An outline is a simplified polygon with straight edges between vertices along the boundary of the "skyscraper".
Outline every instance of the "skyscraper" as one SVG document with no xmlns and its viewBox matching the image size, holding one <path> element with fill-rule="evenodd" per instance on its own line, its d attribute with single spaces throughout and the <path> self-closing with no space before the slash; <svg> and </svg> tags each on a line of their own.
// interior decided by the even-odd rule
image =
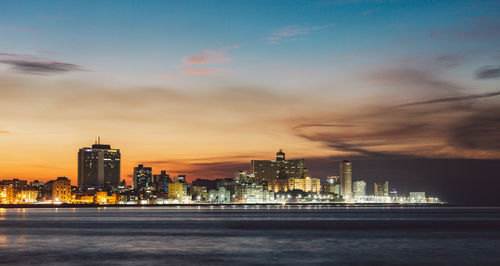
<svg viewBox="0 0 500 266">
<path fill-rule="evenodd" d="M 260 184 L 264 183 L 269 184 L 279 178 L 302 178 L 305 172 L 304 159 L 290 160 L 285 160 L 285 153 L 280 149 L 276 154 L 276 160 L 251 160 L 251 171 L 255 176 L 256 182 Z"/>
<path fill-rule="evenodd" d="M 137 191 L 141 190 L 142 188 L 146 188 L 152 185 L 152 168 L 150 167 L 145 167 L 141 164 L 139 164 L 137 168 L 136 166 L 134 169 L 133 188 Z"/>
<path fill-rule="evenodd" d="M 111 145 L 100 144 L 100 138 L 99 141 L 91 147 L 93 148 L 85 147 L 80 149 L 78 155 L 78 186 L 86 188 L 91 187 L 101 187 L 118 186 L 120 181 L 120 166 L 121 154 L 119 149 L 111 149 Z"/>
<path fill-rule="evenodd" d="M 352 199 L 352 169 L 351 162 L 345 160 L 340 163 L 340 180 L 341 190 L 340 192 L 344 199 L 344 201 L 348 201 Z"/>
</svg>

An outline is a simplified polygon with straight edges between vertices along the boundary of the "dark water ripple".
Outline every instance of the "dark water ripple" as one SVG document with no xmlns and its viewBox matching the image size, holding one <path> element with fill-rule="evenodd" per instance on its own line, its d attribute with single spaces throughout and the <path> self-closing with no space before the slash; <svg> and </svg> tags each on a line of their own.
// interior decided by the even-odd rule
<svg viewBox="0 0 500 266">
<path fill-rule="evenodd" d="M 9 209 L 0 209 L 0 263 L 11 265 L 232 265 L 265 265 L 316 264 L 321 265 L 344 264 L 375 265 L 379 264 L 486 265 L 500 265 L 500 208 L 350 208 L 300 207 L 242 208 L 157 208 Z"/>
</svg>

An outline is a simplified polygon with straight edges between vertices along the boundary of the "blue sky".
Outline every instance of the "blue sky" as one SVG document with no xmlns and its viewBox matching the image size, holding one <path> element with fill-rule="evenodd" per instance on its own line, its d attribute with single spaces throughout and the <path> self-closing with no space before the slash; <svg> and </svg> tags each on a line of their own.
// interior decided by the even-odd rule
<svg viewBox="0 0 500 266">
<path fill-rule="evenodd" d="M 498 24 L 500 9 L 497 1 L 262 1 L 0 1 L 0 49 L 5 52 L 36 55 L 79 64 L 103 74 L 110 74 L 119 79 L 120 75 L 130 76 L 133 71 L 139 82 L 147 82 L 156 75 L 173 74 L 177 71 L 181 58 L 207 49 L 216 50 L 222 47 L 237 45 L 241 47 L 227 52 L 232 57 L 229 68 L 249 70 L 305 65 L 310 69 L 324 69 L 329 67 L 373 64 L 413 57 L 428 57 L 478 51 L 494 54 L 497 49 L 497 43 L 474 39 L 453 39 L 452 32 L 472 30 L 485 24 Z M 286 30 L 291 36 L 283 36 L 275 45 L 266 40 Z M 444 37 L 429 37 L 436 32 Z"/>
</svg>

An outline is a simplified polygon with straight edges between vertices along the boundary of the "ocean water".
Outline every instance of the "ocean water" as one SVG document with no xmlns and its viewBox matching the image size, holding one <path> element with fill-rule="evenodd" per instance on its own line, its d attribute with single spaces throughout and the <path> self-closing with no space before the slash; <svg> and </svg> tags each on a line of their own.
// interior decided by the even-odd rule
<svg viewBox="0 0 500 266">
<path fill-rule="evenodd" d="M 5 209 L 0 209 L 0 263 L 11 265 L 257 265 L 296 265 L 300 264 L 333 265 L 357 264 L 366 265 L 395 264 L 431 265 L 500 265 L 500 208 L 431 207 L 413 208 L 366 208 L 313 206 L 308 207 L 276 206 L 242 207 L 125 207 L 89 208 Z"/>
</svg>

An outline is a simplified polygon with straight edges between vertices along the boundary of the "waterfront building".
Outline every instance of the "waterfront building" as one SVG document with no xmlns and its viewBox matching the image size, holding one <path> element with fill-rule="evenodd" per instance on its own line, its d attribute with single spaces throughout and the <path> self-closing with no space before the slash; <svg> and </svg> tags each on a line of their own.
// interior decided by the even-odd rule
<svg viewBox="0 0 500 266">
<path fill-rule="evenodd" d="M 253 184 L 247 183 L 243 183 L 232 186 L 232 201 L 238 203 L 265 203 L 274 201 L 274 193 L 268 190 L 262 185 Z"/>
<path fill-rule="evenodd" d="M 276 154 L 276 160 L 251 160 L 251 172 L 255 177 L 255 181 L 259 184 L 268 184 L 276 180 L 280 177 L 293 178 L 300 178 L 304 176 L 304 170 L 305 168 L 304 159 L 290 160 L 286 160 L 284 152 L 280 149 Z"/>
<path fill-rule="evenodd" d="M 14 187 L 10 184 L 6 185 L 0 184 L 0 203 L 3 204 L 12 204 L 15 202 L 15 198 Z"/>
<path fill-rule="evenodd" d="M 94 203 L 99 204 L 117 204 L 117 196 L 116 194 L 108 195 L 108 192 L 104 191 L 98 191 L 94 196 L 94 200 L 93 198 Z"/>
<path fill-rule="evenodd" d="M 207 187 L 203 186 L 196 186 L 192 185 L 190 188 L 190 194 L 193 200 L 200 201 L 204 201 L 208 200 L 208 192 Z"/>
<path fill-rule="evenodd" d="M 167 191 L 168 189 L 167 195 L 168 199 L 172 199 L 182 201 L 187 197 L 187 190 L 188 186 L 187 183 L 185 183 L 177 181 L 177 182 L 170 183 L 169 182 Z"/>
<path fill-rule="evenodd" d="M 72 199 L 71 194 L 71 184 L 70 180 L 66 177 L 58 177 L 57 179 L 52 182 L 52 200 L 57 202 L 70 203 Z"/>
<path fill-rule="evenodd" d="M 389 195 L 389 188 L 388 181 L 383 181 L 385 182 L 375 182 L 374 185 L 374 196 L 383 197 L 388 197 Z"/>
<path fill-rule="evenodd" d="M 90 204 L 94 203 L 94 196 L 88 195 L 82 195 L 80 196 L 72 195 L 72 199 L 71 203 L 76 204 Z"/>
<path fill-rule="evenodd" d="M 120 176 L 121 154 L 119 149 L 112 149 L 110 145 L 100 144 L 100 140 L 90 147 L 81 148 L 78 153 L 78 185 L 80 188 L 101 187 L 109 187 L 118 186 L 120 181 Z"/>
<path fill-rule="evenodd" d="M 141 164 L 139 164 L 138 167 L 134 167 L 133 188 L 137 191 L 139 191 L 144 188 L 147 188 L 152 185 L 152 168 L 150 167 L 145 167 Z"/>
<path fill-rule="evenodd" d="M 229 203 L 231 199 L 230 195 L 230 191 L 227 190 L 223 187 L 221 187 L 216 190 L 210 190 L 208 196 L 208 198 L 209 202 L 214 203 Z"/>
<path fill-rule="evenodd" d="M 362 197 L 366 196 L 366 182 L 364 181 L 354 181 L 353 184 L 353 197 Z"/>
<path fill-rule="evenodd" d="M 16 203 L 35 203 L 37 200 L 38 194 L 38 190 L 34 189 L 23 189 L 16 193 Z"/>
<path fill-rule="evenodd" d="M 306 192 L 321 193 L 321 188 L 320 179 L 316 178 L 311 178 L 310 175 L 306 174 L 307 175 L 301 178 L 280 178 L 271 182 L 268 186 L 268 190 L 274 191 L 275 193 L 280 192 L 285 192 L 295 190 L 300 190 Z"/>
<path fill-rule="evenodd" d="M 409 192 L 409 198 L 411 203 L 426 203 L 426 199 L 425 192 Z"/>
<path fill-rule="evenodd" d="M 345 201 L 350 201 L 352 198 L 352 167 L 351 162 L 345 160 L 340 163 L 340 193 Z"/>
</svg>

